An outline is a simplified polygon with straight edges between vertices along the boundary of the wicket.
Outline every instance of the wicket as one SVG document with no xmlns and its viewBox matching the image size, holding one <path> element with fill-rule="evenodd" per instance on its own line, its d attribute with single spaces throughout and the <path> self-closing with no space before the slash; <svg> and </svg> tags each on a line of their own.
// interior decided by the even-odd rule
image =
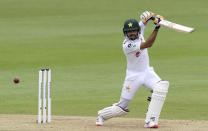
<svg viewBox="0 0 208 131">
<path fill-rule="evenodd" d="M 40 69 L 39 72 L 39 87 L 38 104 L 38 123 L 46 123 L 46 122 L 50 123 L 51 121 L 51 70 L 49 69 Z M 46 111 L 48 109 L 48 118 L 46 121 Z M 48 105 L 47 106 L 46 102 L 48 100 Z M 42 111 L 43 113 L 43 121 L 42 118 Z M 47 99 L 46 98 L 46 94 L 47 96 L 49 98 Z M 43 109 L 42 106 L 42 101 L 43 103 Z M 47 90 L 46 91 L 47 88 L 48 87 L 48 92 Z M 47 91 L 48 93 L 48 96 L 47 93 Z"/>
</svg>

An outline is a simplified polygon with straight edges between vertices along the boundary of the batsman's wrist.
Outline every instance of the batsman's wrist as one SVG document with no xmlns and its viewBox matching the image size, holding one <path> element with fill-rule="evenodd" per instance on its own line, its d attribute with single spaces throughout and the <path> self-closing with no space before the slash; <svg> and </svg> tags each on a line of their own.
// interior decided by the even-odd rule
<svg viewBox="0 0 208 131">
<path fill-rule="evenodd" d="M 154 29 L 154 31 L 159 31 L 159 29 Z"/>
<path fill-rule="evenodd" d="M 160 26 L 156 26 L 154 30 L 159 30 L 160 28 Z"/>
</svg>

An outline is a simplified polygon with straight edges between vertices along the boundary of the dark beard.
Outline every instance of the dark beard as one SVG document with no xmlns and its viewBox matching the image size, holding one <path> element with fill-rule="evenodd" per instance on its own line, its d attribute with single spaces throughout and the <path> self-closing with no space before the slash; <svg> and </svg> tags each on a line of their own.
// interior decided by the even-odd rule
<svg viewBox="0 0 208 131">
<path fill-rule="evenodd" d="M 131 40 L 134 40 L 138 38 L 138 35 L 135 35 L 133 34 L 127 37 Z"/>
</svg>

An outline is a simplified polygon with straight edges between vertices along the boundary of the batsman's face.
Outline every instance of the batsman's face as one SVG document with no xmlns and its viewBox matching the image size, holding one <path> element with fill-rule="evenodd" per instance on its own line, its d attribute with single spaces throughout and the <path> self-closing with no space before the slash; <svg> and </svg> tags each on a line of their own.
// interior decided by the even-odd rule
<svg viewBox="0 0 208 131">
<path fill-rule="evenodd" d="M 134 31 L 129 31 L 128 30 L 127 35 L 130 40 L 134 40 L 138 38 L 138 31 L 136 30 Z"/>
</svg>

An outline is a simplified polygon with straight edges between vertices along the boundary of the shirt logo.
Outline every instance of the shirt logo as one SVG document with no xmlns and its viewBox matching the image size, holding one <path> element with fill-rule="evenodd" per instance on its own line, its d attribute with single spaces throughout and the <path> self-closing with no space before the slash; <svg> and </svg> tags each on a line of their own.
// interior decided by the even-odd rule
<svg viewBox="0 0 208 131">
<path fill-rule="evenodd" d="M 131 46 L 131 44 L 128 44 L 129 49 Z"/>
<path fill-rule="evenodd" d="M 140 52 L 138 52 L 140 51 L 136 52 L 136 57 L 139 57 L 140 56 Z"/>
<path fill-rule="evenodd" d="M 128 44 L 128 48 L 135 47 L 137 46 L 134 44 L 130 44 L 132 43 Z"/>
</svg>

